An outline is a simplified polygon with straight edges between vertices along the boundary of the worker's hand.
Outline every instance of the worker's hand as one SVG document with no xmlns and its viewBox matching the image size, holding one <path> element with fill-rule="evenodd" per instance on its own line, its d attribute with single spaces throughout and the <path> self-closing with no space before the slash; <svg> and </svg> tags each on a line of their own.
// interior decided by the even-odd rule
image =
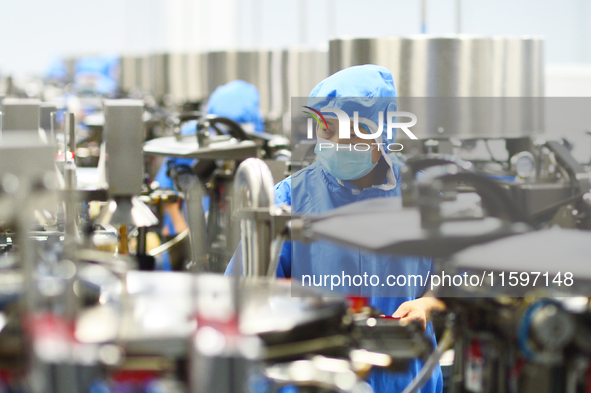
<svg viewBox="0 0 591 393">
<path fill-rule="evenodd" d="M 428 321 L 431 311 L 438 309 L 444 309 L 445 307 L 443 303 L 434 297 L 424 297 L 402 303 L 392 316 L 396 319 L 407 322 L 414 321 L 419 321 L 425 331 L 427 321 Z"/>
</svg>

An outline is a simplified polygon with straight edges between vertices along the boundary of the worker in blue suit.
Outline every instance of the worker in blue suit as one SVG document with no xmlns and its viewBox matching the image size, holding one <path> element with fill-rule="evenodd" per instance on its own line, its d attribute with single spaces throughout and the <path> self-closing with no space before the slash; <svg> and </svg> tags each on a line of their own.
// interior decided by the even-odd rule
<svg viewBox="0 0 591 393">
<path fill-rule="evenodd" d="M 253 85 L 241 80 L 236 80 L 218 87 L 211 95 L 207 104 L 207 113 L 214 115 L 231 119 L 238 123 L 247 131 L 264 132 L 264 124 L 263 117 L 259 107 L 260 97 L 257 88 Z M 169 204 L 164 207 L 163 236 L 173 236 L 185 230 L 187 226 L 184 213 L 178 204 Z M 176 166 L 183 165 L 191 167 L 196 163 L 197 159 L 173 158 L 167 158 L 160 167 L 154 179 L 162 189 L 175 189 L 173 181 L 167 173 L 170 165 Z M 184 124 L 181 128 L 181 135 L 194 135 L 196 131 L 197 121 L 191 121 Z M 209 197 L 203 199 L 203 206 L 206 213 L 209 209 Z"/>
<path fill-rule="evenodd" d="M 385 116 L 388 111 L 397 111 L 396 92 L 391 71 L 373 64 L 347 68 L 334 74 L 318 84 L 310 93 L 307 106 L 326 115 L 317 127 L 316 162 L 277 184 L 275 188 L 275 203 L 291 205 L 293 213 L 318 215 L 351 203 L 375 198 L 400 197 L 400 162 L 388 152 L 396 136 L 396 128 L 388 136 Z M 385 288 L 368 285 L 357 286 L 347 283 L 338 289 L 344 293 L 368 296 L 371 305 L 385 315 L 390 315 L 403 321 L 419 321 L 425 329 L 425 333 L 436 342 L 429 316 L 433 310 L 443 308 L 443 304 L 432 296 L 425 296 L 431 263 L 429 258 L 403 256 L 378 255 L 355 248 L 346 248 L 327 241 L 318 241 L 308 244 L 293 242 L 285 243 L 276 275 L 301 280 L 304 275 L 315 277 L 327 275 L 377 275 L 383 282 L 388 275 L 422 277 L 417 283 Z M 394 374 L 383 371 L 372 371 L 369 381 L 375 392 L 402 392 L 423 367 L 419 359 L 413 361 L 406 372 Z M 347 138 L 340 138 L 338 117 L 329 115 L 333 109 L 342 110 L 353 120 L 355 111 L 358 115 L 358 127 L 352 120 Z M 426 393 L 442 392 L 442 370 L 437 366 L 431 378 L 419 392 Z M 241 268 L 241 253 L 239 247 L 228 267 L 227 274 Z M 371 140 L 359 137 L 354 128 L 363 134 L 371 134 Z M 365 144 L 369 148 L 349 149 L 345 147 Z M 328 107 L 331 111 L 321 111 Z M 379 133 L 380 123 L 383 131 Z"/>
<path fill-rule="evenodd" d="M 118 88 L 117 77 L 120 61 L 119 57 L 115 55 L 103 55 L 101 56 L 80 58 L 75 65 L 75 70 L 74 81 L 77 88 L 80 92 L 88 91 L 103 95 L 111 96 L 116 94 Z"/>
</svg>

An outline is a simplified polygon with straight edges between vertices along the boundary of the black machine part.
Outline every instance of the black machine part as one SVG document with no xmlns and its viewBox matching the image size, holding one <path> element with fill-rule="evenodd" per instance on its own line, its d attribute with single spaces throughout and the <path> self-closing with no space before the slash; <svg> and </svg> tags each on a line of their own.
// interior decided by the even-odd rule
<svg viewBox="0 0 591 393">
<path fill-rule="evenodd" d="M 356 347 L 372 352 L 385 354 L 391 357 L 393 361 L 389 367 L 390 371 L 404 371 L 408 363 L 415 358 L 419 358 L 424 360 L 433 352 L 434 346 L 432 341 L 424 334 L 420 323 L 401 323 L 400 321 L 386 318 L 369 318 L 359 321 L 355 321 L 352 333 Z"/>
<path fill-rule="evenodd" d="M 581 203 L 581 197 L 591 190 L 591 175 L 584 166 L 577 162 L 571 154 L 567 146 L 558 141 L 548 141 L 544 145 L 554 156 L 557 162 L 568 175 L 569 184 L 559 183 L 513 183 L 505 182 L 505 186 L 509 191 L 512 198 L 519 203 L 530 217 L 531 222 L 537 226 L 550 220 L 565 205 L 577 206 L 578 212 L 585 212 L 587 216 L 591 214 L 590 208 L 586 203 Z M 586 223 L 584 227 L 590 225 Z"/>
<path fill-rule="evenodd" d="M 506 191 L 497 181 L 487 177 L 468 172 L 447 172 L 445 170 L 434 176 L 427 176 L 423 179 L 419 180 L 419 205 L 421 205 L 423 212 L 423 197 L 429 195 L 429 190 L 435 191 L 433 185 L 439 183 L 443 185 L 460 183 L 474 188 L 476 193 L 480 196 L 483 205 L 487 210 L 490 215 L 505 219 L 510 222 L 519 222 L 529 224 L 529 219 L 510 197 Z M 432 206 L 431 200 L 425 202 Z"/>
<path fill-rule="evenodd" d="M 334 210 L 320 217 L 296 220 L 292 220 L 290 229 L 293 240 L 308 241 L 316 239 L 325 239 L 379 253 L 406 255 L 416 255 L 438 257 L 446 257 L 472 245 L 496 239 L 526 230 L 527 226 L 520 223 L 506 226 L 499 218 L 489 217 L 479 220 L 455 221 L 443 223 L 437 232 L 421 227 L 421 213 L 418 208 L 403 208 L 399 198 L 379 198 L 371 200 L 353 203 Z M 394 221 L 399 225 L 391 225 Z"/>
<path fill-rule="evenodd" d="M 204 138 L 204 131 L 211 127 L 216 130 L 217 133 L 221 135 L 226 134 L 218 125 L 226 126 L 223 128 L 233 137 L 240 141 L 245 140 L 251 140 L 251 138 L 238 123 L 231 119 L 224 117 L 213 115 L 207 115 L 199 118 L 197 125 L 197 138 L 201 144 L 201 138 Z"/>
</svg>

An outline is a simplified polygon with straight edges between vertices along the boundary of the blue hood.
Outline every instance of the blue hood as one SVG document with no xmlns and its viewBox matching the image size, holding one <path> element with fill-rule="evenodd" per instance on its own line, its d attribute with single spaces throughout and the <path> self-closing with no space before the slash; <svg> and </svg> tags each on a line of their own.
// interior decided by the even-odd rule
<svg viewBox="0 0 591 393">
<path fill-rule="evenodd" d="M 392 74 L 386 67 L 368 64 L 360 66 L 354 66 L 340 71 L 330 76 L 318 84 L 311 92 L 308 99 L 308 105 L 319 111 L 325 107 L 330 107 L 340 109 L 347 113 L 353 120 L 353 112 L 357 111 L 360 117 L 368 119 L 379 125 L 379 112 L 382 111 L 384 116 L 384 126 L 382 136 L 383 142 L 392 143 L 396 137 L 396 129 L 393 130 L 391 139 L 387 139 L 386 130 L 386 111 L 397 111 L 396 91 Z"/>
<path fill-rule="evenodd" d="M 207 110 L 208 114 L 214 114 L 218 116 L 229 118 L 239 123 L 253 123 L 256 131 L 263 131 L 264 124 L 261 112 L 259 108 L 260 97 L 257 88 L 251 84 L 241 80 L 236 80 L 218 87 L 211 95 L 207 105 Z"/>
<path fill-rule="evenodd" d="M 66 64 L 60 59 L 54 59 L 50 64 L 50 65 L 46 71 L 45 78 L 65 82 L 67 78 L 67 71 Z"/>
<path fill-rule="evenodd" d="M 77 62 L 75 68 L 75 81 L 77 86 L 79 83 L 79 78 L 86 76 L 91 76 L 96 78 L 96 85 L 93 89 L 100 94 L 107 94 L 116 92 L 118 85 L 117 80 L 117 76 L 119 64 L 119 57 L 112 55 L 103 55 L 101 56 L 80 58 Z"/>
</svg>

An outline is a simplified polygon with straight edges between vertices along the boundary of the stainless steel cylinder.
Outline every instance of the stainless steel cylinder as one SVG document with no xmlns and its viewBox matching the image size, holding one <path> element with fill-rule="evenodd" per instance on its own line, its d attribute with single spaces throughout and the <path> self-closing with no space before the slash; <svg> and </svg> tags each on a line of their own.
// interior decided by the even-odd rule
<svg viewBox="0 0 591 393">
<path fill-rule="evenodd" d="M 202 53 L 197 53 L 193 52 L 186 55 L 185 62 L 186 60 L 186 87 L 187 85 L 186 95 L 189 100 L 200 100 L 207 96 L 207 88 L 205 74 L 205 62 L 206 56 Z"/>
<path fill-rule="evenodd" d="M 182 103 L 186 101 L 187 93 L 187 55 L 182 53 L 171 53 L 167 55 L 167 62 L 166 66 L 167 73 L 168 87 L 165 93 L 171 95 L 176 103 Z"/>
<path fill-rule="evenodd" d="M 260 109 L 265 116 L 269 111 L 271 99 L 270 90 L 270 53 L 267 51 L 241 51 L 236 53 L 236 78 L 243 80 L 254 85 L 258 89 L 260 96 Z"/>
<path fill-rule="evenodd" d="M 333 73 L 350 66 L 366 64 L 375 64 L 384 66 L 392 71 L 399 96 L 414 97 L 539 97 L 544 95 L 543 70 L 543 38 L 526 36 L 493 36 L 489 37 L 463 35 L 441 36 L 418 35 L 420 36 L 374 38 L 370 39 L 334 39 L 329 42 L 329 70 Z"/>
<path fill-rule="evenodd" d="M 391 65 L 397 57 L 395 53 L 390 52 L 397 45 L 399 46 L 400 39 L 395 37 L 390 38 L 365 38 L 337 39 L 331 40 L 329 46 L 329 68 L 330 74 L 351 66 L 367 64 Z"/>
<path fill-rule="evenodd" d="M 216 88 L 229 82 L 236 79 L 237 75 L 236 69 L 237 69 L 236 65 L 237 53 L 234 51 L 219 51 L 215 52 L 210 52 L 206 54 L 205 78 L 207 83 L 207 96 L 211 95 Z"/>
<path fill-rule="evenodd" d="M 384 66 L 392 72 L 398 95 L 398 110 L 412 112 L 419 120 L 413 129 L 418 138 L 481 137 L 519 137 L 543 131 L 543 101 L 535 98 L 544 96 L 543 69 L 543 39 L 538 37 L 514 36 L 470 36 L 464 35 L 442 36 L 420 35 L 416 36 L 363 39 L 336 39 L 329 42 L 330 73 L 355 65 L 374 64 Z M 399 131 L 398 135 L 405 139 L 405 135 Z"/>
<path fill-rule="evenodd" d="M 290 96 L 288 86 L 288 50 L 276 50 L 271 52 L 270 53 L 270 73 L 269 92 L 270 96 L 269 109 L 269 116 L 277 118 L 289 111 L 290 101 Z"/>
<path fill-rule="evenodd" d="M 142 58 L 133 56 L 123 56 L 121 59 L 120 86 L 123 91 L 128 92 L 133 89 L 138 89 L 141 85 L 141 74 Z"/>
<path fill-rule="evenodd" d="M 144 92 L 154 94 L 153 91 L 154 82 L 153 81 L 153 72 L 155 60 L 154 56 L 146 56 L 141 58 L 140 63 L 139 88 Z"/>
<path fill-rule="evenodd" d="M 157 54 L 150 56 L 151 60 L 150 65 L 151 82 L 152 92 L 157 100 L 161 100 L 166 95 L 170 95 L 176 103 L 180 103 L 185 102 L 188 91 L 187 64 L 187 55 L 180 53 L 166 53 L 164 54 Z"/>
<path fill-rule="evenodd" d="M 311 91 L 317 84 L 328 76 L 328 56 L 327 52 L 319 50 L 294 49 L 288 51 L 288 87 L 290 97 L 307 97 Z"/>
<path fill-rule="evenodd" d="M 151 81 L 152 90 L 151 90 L 154 96 L 157 100 L 161 100 L 164 96 L 169 91 L 170 85 L 168 66 L 168 54 L 155 54 L 149 56 L 151 59 L 151 75 L 152 83 Z"/>
</svg>

